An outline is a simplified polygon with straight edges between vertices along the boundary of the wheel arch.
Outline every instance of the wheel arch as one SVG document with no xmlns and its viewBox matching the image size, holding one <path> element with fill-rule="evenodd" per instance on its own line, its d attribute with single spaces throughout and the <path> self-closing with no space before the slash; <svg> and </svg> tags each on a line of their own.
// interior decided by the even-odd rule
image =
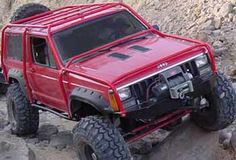
<svg viewBox="0 0 236 160">
<path fill-rule="evenodd" d="M 26 85 L 23 74 L 22 72 L 16 69 L 10 69 L 8 72 L 7 77 L 8 75 L 8 80 L 9 84 L 14 83 L 19 83 L 20 86 L 24 94 L 26 95 L 26 88 L 25 90 Z"/>
<path fill-rule="evenodd" d="M 71 115 L 73 118 L 77 116 L 82 117 L 93 115 L 107 115 L 113 113 L 112 109 L 110 108 L 109 104 L 99 92 L 93 91 L 92 90 L 80 87 L 76 87 L 72 92 L 69 99 L 69 111 Z"/>
</svg>

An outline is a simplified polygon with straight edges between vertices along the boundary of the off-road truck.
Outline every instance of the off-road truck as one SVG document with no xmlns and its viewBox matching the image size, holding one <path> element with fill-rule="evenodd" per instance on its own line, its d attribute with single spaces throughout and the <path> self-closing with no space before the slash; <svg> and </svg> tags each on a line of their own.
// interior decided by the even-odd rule
<svg viewBox="0 0 236 160">
<path fill-rule="evenodd" d="M 132 9 L 124 3 L 105 3 L 101 4 L 80 5 L 68 6 L 51 11 L 45 6 L 38 4 L 27 4 L 19 8 L 14 14 L 10 23 L 2 31 L 2 55 L 1 59 L 4 76 L 9 85 L 7 96 L 8 115 L 12 133 L 21 136 L 36 133 L 39 125 L 39 110 L 48 111 L 64 118 L 79 122 L 73 129 L 75 149 L 80 160 L 127 160 L 132 159 L 127 143 L 131 143 L 142 138 L 157 129 L 177 125 L 185 115 L 189 115 L 196 124 L 206 130 L 213 131 L 223 129 L 234 121 L 236 100 L 235 92 L 231 83 L 224 74 L 217 71 L 212 51 L 207 44 L 194 40 L 166 34 L 159 31 L 157 26 L 153 26 L 148 23 Z"/>
</svg>

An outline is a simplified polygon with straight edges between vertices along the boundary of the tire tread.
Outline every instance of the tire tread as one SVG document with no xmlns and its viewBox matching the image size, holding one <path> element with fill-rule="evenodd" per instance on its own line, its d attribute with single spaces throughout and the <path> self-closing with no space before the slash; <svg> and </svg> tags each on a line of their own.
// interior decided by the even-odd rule
<svg viewBox="0 0 236 160">
<path fill-rule="evenodd" d="M 39 114 L 38 109 L 31 107 L 29 103 L 27 98 L 22 91 L 20 85 L 17 83 L 13 83 L 15 84 L 11 84 L 8 89 L 7 96 L 8 101 L 11 100 L 15 103 L 15 108 L 16 114 L 15 112 L 16 125 L 16 129 L 11 131 L 13 132 L 12 133 L 17 135 L 20 136 L 31 134 L 33 134 L 37 132 L 39 124 Z"/>
<path fill-rule="evenodd" d="M 89 142 L 91 146 L 93 146 L 95 150 L 99 151 L 98 154 L 99 155 L 101 159 L 108 160 L 112 159 L 113 160 L 128 160 L 132 159 L 131 156 L 130 152 L 127 145 L 124 140 L 120 133 L 112 124 L 108 119 L 98 116 L 91 116 L 81 119 L 78 123 L 73 130 L 75 143 L 79 142 L 81 137 L 83 137 Z"/>
<path fill-rule="evenodd" d="M 236 116 L 236 94 L 231 82 L 223 73 L 219 72 L 217 75 L 216 84 L 214 88 L 213 87 L 213 92 L 211 96 L 214 97 L 215 102 L 216 106 L 214 106 L 216 110 L 216 119 L 213 124 L 209 125 L 205 123 L 205 119 L 203 118 L 197 113 L 192 114 L 192 118 L 195 123 L 202 128 L 211 131 L 215 131 L 223 129 L 230 125 L 235 120 Z M 209 117 L 207 118 L 211 118 L 213 117 Z"/>
</svg>

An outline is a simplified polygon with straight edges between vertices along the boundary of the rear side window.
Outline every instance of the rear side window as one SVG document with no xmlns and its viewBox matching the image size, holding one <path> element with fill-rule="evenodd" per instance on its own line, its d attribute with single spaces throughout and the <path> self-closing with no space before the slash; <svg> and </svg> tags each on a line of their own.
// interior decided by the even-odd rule
<svg viewBox="0 0 236 160">
<path fill-rule="evenodd" d="M 20 35 L 13 34 L 15 35 L 8 35 L 8 41 L 7 52 L 8 58 L 13 58 L 11 59 L 20 60 L 21 62 L 22 58 L 22 35 L 18 34 Z"/>
</svg>

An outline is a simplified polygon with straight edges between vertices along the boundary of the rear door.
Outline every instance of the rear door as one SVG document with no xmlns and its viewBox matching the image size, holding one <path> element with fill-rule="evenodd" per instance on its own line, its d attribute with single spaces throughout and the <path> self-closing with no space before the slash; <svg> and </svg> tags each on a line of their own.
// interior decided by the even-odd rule
<svg viewBox="0 0 236 160">
<path fill-rule="evenodd" d="M 66 107 L 67 105 L 64 99 L 61 87 L 60 86 L 59 78 L 60 74 L 54 59 L 53 55 L 49 46 L 46 39 L 38 37 L 30 37 L 30 50 L 31 54 L 32 62 L 27 69 L 29 78 L 29 82 L 31 86 L 33 95 L 36 99 L 49 106 L 60 110 L 66 112 Z"/>
</svg>

